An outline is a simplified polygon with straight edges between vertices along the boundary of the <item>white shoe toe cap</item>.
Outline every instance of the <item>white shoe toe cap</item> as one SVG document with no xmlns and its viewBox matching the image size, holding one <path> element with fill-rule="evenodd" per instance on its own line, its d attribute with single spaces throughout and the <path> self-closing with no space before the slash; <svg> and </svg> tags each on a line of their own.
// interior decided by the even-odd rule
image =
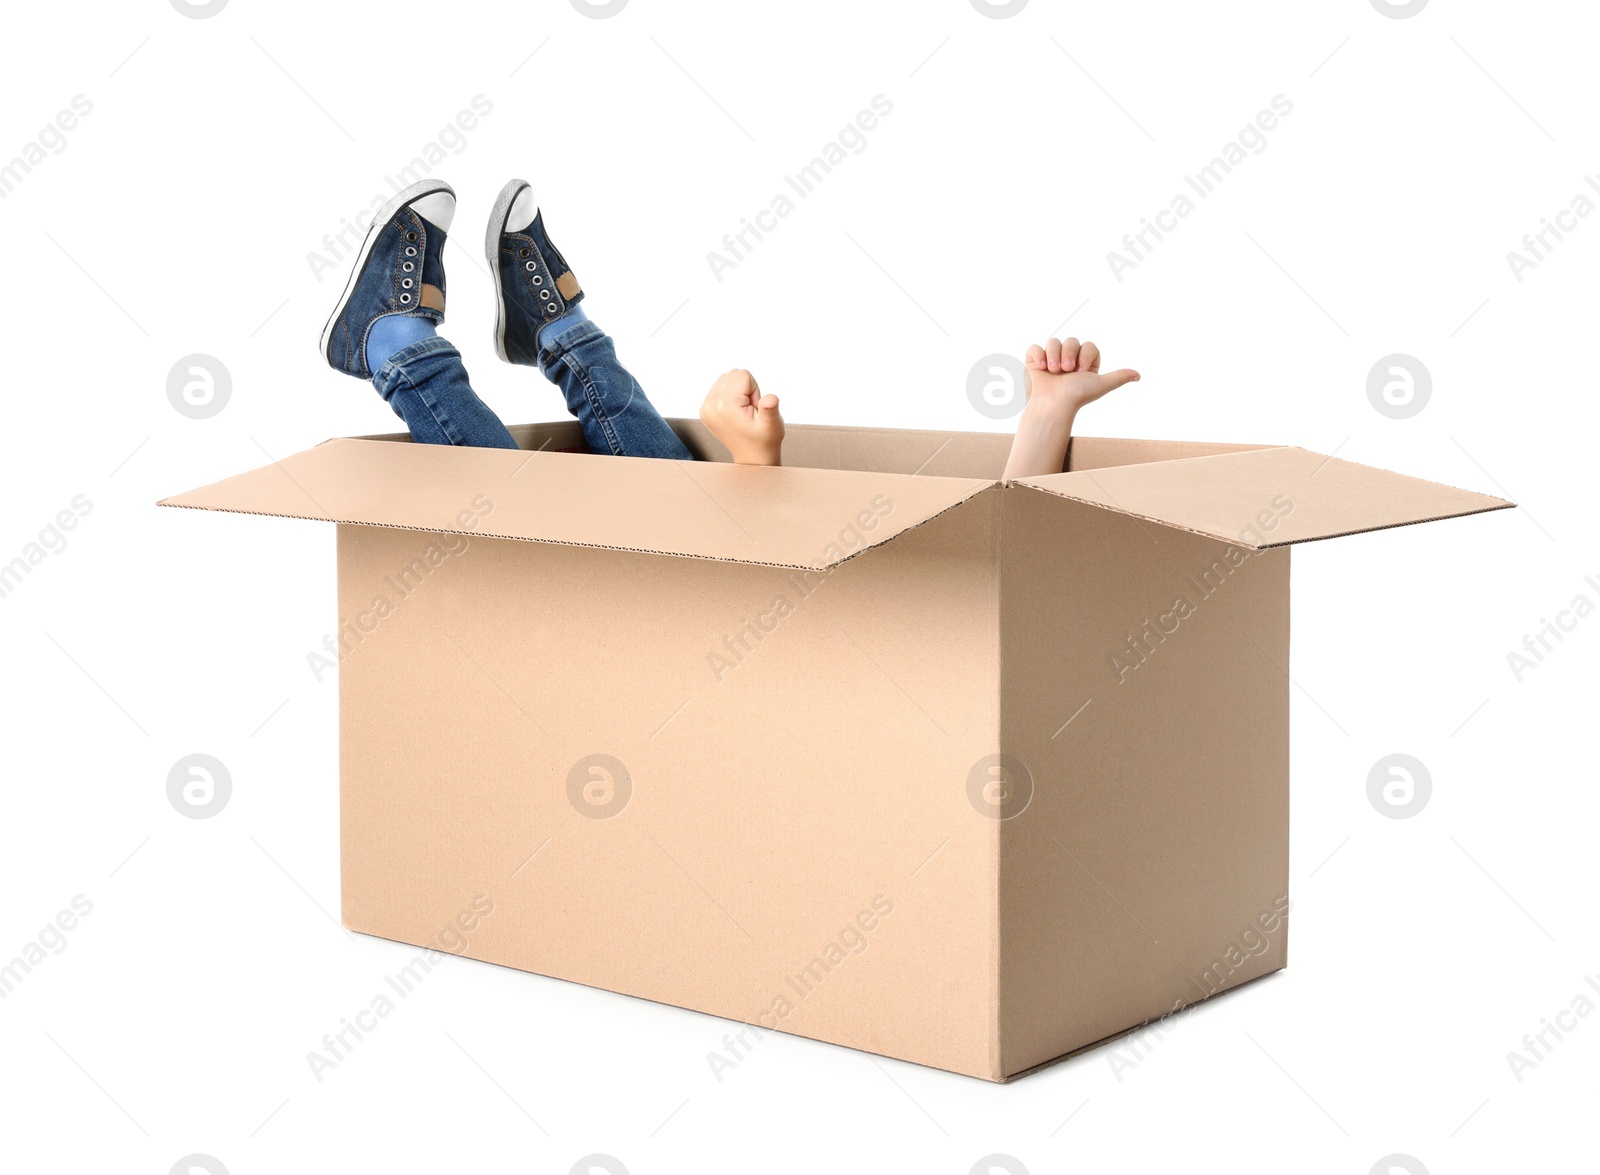
<svg viewBox="0 0 1600 1175">
<path fill-rule="evenodd" d="M 426 220 L 447 233 L 453 218 L 456 206 L 456 198 L 452 193 L 444 191 L 436 191 L 423 196 L 412 203 L 411 207 Z"/>
</svg>

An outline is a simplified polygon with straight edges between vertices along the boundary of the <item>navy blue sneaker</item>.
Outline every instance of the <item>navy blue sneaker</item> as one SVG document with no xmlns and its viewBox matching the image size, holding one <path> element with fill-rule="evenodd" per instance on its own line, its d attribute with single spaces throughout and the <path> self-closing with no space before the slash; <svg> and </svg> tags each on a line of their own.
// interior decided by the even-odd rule
<svg viewBox="0 0 1600 1175">
<path fill-rule="evenodd" d="M 544 324 L 555 319 L 582 300 L 583 291 L 563 256 L 549 241 L 532 188 L 525 180 L 513 179 L 506 184 L 495 203 L 487 228 L 485 250 L 493 274 L 497 299 L 496 350 L 501 359 L 515 364 L 537 366 L 539 331 Z"/>
<path fill-rule="evenodd" d="M 390 315 L 416 317 L 437 324 L 444 321 L 445 281 L 442 252 L 457 203 L 452 187 L 440 180 L 425 180 L 404 189 L 374 215 L 344 290 L 323 331 L 319 349 L 334 369 L 365 379 L 372 378 L 365 356 L 367 335 L 375 321 Z"/>
</svg>

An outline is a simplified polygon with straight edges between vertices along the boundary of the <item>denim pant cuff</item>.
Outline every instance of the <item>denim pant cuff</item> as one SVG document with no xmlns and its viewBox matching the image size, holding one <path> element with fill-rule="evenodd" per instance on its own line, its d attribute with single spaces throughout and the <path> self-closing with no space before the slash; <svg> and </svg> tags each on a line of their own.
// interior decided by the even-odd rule
<svg viewBox="0 0 1600 1175">
<path fill-rule="evenodd" d="M 431 355 L 446 357 L 453 356 L 459 359 L 459 353 L 450 341 L 442 336 L 435 335 L 410 344 L 391 355 L 372 376 L 372 382 L 375 388 L 387 398 L 387 392 L 400 372 L 409 364 Z"/>
<path fill-rule="evenodd" d="M 564 316 L 574 320 L 562 326 L 558 332 L 541 332 L 539 343 L 541 369 L 565 354 L 573 350 L 581 344 L 604 334 L 603 330 L 585 314 L 581 307 L 574 307 Z"/>
</svg>

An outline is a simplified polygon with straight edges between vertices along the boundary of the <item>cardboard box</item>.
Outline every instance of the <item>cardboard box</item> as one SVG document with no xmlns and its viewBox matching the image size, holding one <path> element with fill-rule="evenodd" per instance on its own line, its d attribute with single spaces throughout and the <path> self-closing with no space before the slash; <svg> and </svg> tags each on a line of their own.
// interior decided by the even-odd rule
<svg viewBox="0 0 1600 1175">
<path fill-rule="evenodd" d="M 673 421 L 699 463 L 589 456 L 573 422 L 515 428 L 521 451 L 422 446 L 398 437 L 341 439 L 161 503 L 337 522 L 343 921 L 348 928 L 744 1021 L 743 1048 L 776 1029 L 992 1080 L 1006 1080 L 1285 965 L 1288 903 L 1290 544 L 1510 506 L 1502 500 L 1286 447 L 1075 438 L 1066 473 L 1001 484 L 1009 436 L 791 426 L 782 469 L 737 468 L 697 422 Z"/>
</svg>

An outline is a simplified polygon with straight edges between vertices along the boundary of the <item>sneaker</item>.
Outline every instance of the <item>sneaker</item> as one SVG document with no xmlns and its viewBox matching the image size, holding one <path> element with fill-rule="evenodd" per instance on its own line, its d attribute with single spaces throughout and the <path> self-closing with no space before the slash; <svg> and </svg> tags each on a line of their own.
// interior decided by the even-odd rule
<svg viewBox="0 0 1600 1175">
<path fill-rule="evenodd" d="M 500 358 L 514 364 L 537 366 L 539 331 L 544 324 L 555 319 L 582 300 L 583 291 L 563 256 L 549 241 L 532 188 L 526 181 L 515 179 L 506 184 L 495 203 L 487 228 L 485 250 L 494 277 L 497 306 L 495 345 Z"/>
<path fill-rule="evenodd" d="M 437 324 L 444 320 L 445 282 L 442 253 L 457 201 L 453 189 L 441 180 L 425 180 L 404 189 L 374 215 L 344 290 L 323 331 L 320 346 L 324 359 L 335 369 L 364 379 L 371 378 L 365 355 L 366 336 L 376 320 L 391 315 L 419 317 Z"/>
</svg>

